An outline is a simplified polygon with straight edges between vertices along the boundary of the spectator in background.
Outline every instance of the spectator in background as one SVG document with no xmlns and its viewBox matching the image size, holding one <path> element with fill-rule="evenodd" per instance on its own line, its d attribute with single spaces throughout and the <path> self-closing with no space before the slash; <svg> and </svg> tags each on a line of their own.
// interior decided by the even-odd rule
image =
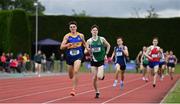
<svg viewBox="0 0 180 104">
<path fill-rule="evenodd" d="M 26 64 L 27 62 L 27 54 L 25 52 L 24 55 L 22 57 L 22 67 L 24 72 L 27 72 Z"/>
<path fill-rule="evenodd" d="M 10 67 L 15 74 L 16 70 L 18 73 L 21 73 L 21 71 L 18 67 L 18 63 L 17 59 L 11 59 L 10 62 Z"/>
<path fill-rule="evenodd" d="M 45 73 L 47 71 L 46 62 L 46 57 L 45 53 L 43 53 L 42 58 L 42 68 Z"/>
<path fill-rule="evenodd" d="M 64 54 L 62 53 L 60 57 L 60 71 L 61 73 L 64 69 L 63 60 L 64 62 Z"/>
<path fill-rule="evenodd" d="M 3 69 L 3 71 L 5 71 L 6 65 L 6 61 L 7 59 L 4 52 L 3 52 L 1 57 L 1 61 Z"/>
<path fill-rule="evenodd" d="M 10 59 L 14 59 L 14 54 L 11 52 L 9 57 Z"/>
<path fill-rule="evenodd" d="M 54 70 L 54 62 L 56 58 L 55 57 L 55 53 L 52 53 L 51 57 L 50 55 L 50 70 L 49 68 L 50 71 Z"/>
<path fill-rule="evenodd" d="M 10 65 L 11 56 L 10 58 L 10 53 L 7 53 L 6 56 L 6 71 L 9 72 L 10 70 L 9 63 Z"/>
<path fill-rule="evenodd" d="M 30 71 L 31 69 L 31 63 L 29 54 L 26 54 L 27 59 L 26 63 L 26 67 L 27 71 Z"/>
<path fill-rule="evenodd" d="M 41 63 L 43 56 L 42 58 L 41 50 L 38 50 L 38 51 L 37 55 L 36 53 L 34 57 L 35 65 L 36 75 L 37 73 L 39 78 L 40 77 L 41 67 Z"/>
<path fill-rule="evenodd" d="M 21 69 L 23 65 L 23 57 L 21 52 L 17 57 L 18 65 L 19 69 L 21 70 Z"/>
</svg>

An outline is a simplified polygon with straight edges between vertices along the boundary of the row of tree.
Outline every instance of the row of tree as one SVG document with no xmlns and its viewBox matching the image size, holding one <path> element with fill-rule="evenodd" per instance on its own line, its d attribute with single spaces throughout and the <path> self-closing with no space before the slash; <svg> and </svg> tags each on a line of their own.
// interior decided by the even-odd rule
<svg viewBox="0 0 180 104">
<path fill-rule="evenodd" d="M 38 3 L 38 12 L 39 14 L 43 14 L 44 10 L 45 12 L 45 7 L 39 2 L 36 1 L 39 1 L 37 0 L 0 0 L 0 9 L 3 10 L 7 10 L 20 9 L 24 9 L 27 13 L 31 14 L 35 14 L 36 10 L 36 5 L 34 5 L 36 2 Z M 154 9 L 151 5 L 150 7 L 147 11 L 147 15 L 144 17 L 149 18 L 158 18 L 158 14 L 155 11 L 155 7 Z M 82 10 L 82 11 L 78 13 L 75 9 L 72 9 L 72 16 L 86 17 L 90 17 L 85 10 Z M 138 18 L 140 18 L 140 12 L 139 10 L 141 9 L 133 8 L 133 12 L 132 15 Z"/>
<path fill-rule="evenodd" d="M 39 2 L 36 1 L 38 0 L 0 0 L 0 9 L 3 10 L 9 10 L 18 9 L 22 9 L 26 11 L 27 13 L 31 14 L 35 14 L 36 10 L 36 6 L 35 3 L 39 4 L 38 5 L 38 12 L 39 14 L 43 14 L 43 11 L 45 11 L 45 7 Z"/>
</svg>

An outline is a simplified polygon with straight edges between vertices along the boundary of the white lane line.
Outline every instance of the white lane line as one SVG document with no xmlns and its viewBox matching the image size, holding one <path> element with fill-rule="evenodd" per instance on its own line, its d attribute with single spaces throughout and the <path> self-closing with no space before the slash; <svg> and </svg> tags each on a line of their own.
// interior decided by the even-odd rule
<svg viewBox="0 0 180 104">
<path fill-rule="evenodd" d="M 43 91 L 34 93 L 22 95 L 20 96 L 12 97 L 4 99 L 0 99 L 0 102 L 10 100 L 21 98 L 29 96 L 36 95 L 44 93 L 51 92 L 59 91 L 71 88 L 73 87 L 64 87 L 66 88 L 62 88 L 50 90 Z M 79 85 L 79 87 L 81 87 L 91 85 L 91 83 L 87 84 Z M 106 81 L 111 81 L 114 79 L 110 79 L 110 80 L 105 81 L 108 82 Z M 101 82 L 104 83 L 106 82 Z"/>
<path fill-rule="evenodd" d="M 59 101 L 65 99 L 73 97 L 71 96 L 66 96 L 66 97 L 54 99 L 55 100 L 50 100 L 46 102 L 45 102 L 42 104 L 52 103 L 56 101 Z M 93 90 L 89 90 L 81 93 L 76 94 L 76 96 L 88 93 L 94 91 L 94 88 Z M 126 84 L 132 82 L 133 82 L 140 79 L 141 78 L 136 78 L 138 79 L 134 79 L 126 82 Z M 108 85 L 110 86 L 107 86 L 99 88 L 100 89 L 105 89 L 110 87 L 114 87 L 112 85 Z"/>
<path fill-rule="evenodd" d="M 120 97 L 128 94 L 133 92 L 146 86 L 151 83 L 147 83 L 143 85 L 134 89 L 127 92 L 119 95 L 108 100 L 100 104 L 104 104 L 116 99 Z"/>
<path fill-rule="evenodd" d="M 31 90 L 39 88 L 43 88 L 42 87 L 45 88 L 50 87 L 59 86 L 60 87 L 62 85 L 71 83 L 73 82 L 65 82 L 63 83 L 55 82 L 51 84 L 49 85 L 51 86 L 40 85 L 33 87 L 33 86 L 29 88 L 25 89 L 21 88 L 15 91 L 12 89 L 13 90 L 9 90 L 5 92 L 0 92 L 0 95 L 4 93 L 12 93 L 12 91 L 15 92 L 17 92 L 25 90 Z M 87 80 L 84 80 L 81 82 L 86 82 Z M 88 81 L 92 81 L 90 80 L 88 80 Z M 55 84 L 54 85 L 54 83 L 55 83 Z M 46 83 L 46 85 L 47 85 L 47 84 Z M 45 86 L 46 87 L 44 87 L 44 86 Z"/>
</svg>

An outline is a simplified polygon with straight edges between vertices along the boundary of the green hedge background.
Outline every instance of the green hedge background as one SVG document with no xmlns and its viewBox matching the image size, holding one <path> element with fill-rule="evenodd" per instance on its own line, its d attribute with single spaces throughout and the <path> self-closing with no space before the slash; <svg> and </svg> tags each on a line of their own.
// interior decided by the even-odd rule
<svg viewBox="0 0 180 104">
<path fill-rule="evenodd" d="M 12 52 L 16 54 L 18 54 L 20 52 L 26 52 L 30 54 L 31 52 L 31 41 L 29 21 L 28 17 L 24 11 L 20 10 L 16 10 L 12 11 L 1 11 L 0 14 L 0 47 L 3 51 L 8 52 Z"/>
<path fill-rule="evenodd" d="M 179 45 L 180 39 L 180 18 L 159 18 L 155 19 L 133 18 L 128 18 L 124 19 L 120 18 L 110 18 L 82 17 L 60 16 L 38 16 L 39 21 L 38 30 L 39 34 L 38 39 L 51 38 L 57 40 L 62 41 L 64 35 L 69 32 L 68 22 L 73 20 L 77 21 L 78 25 L 78 31 L 85 35 L 86 40 L 91 37 L 90 29 L 93 24 L 97 24 L 100 28 L 99 33 L 100 36 L 104 36 L 111 45 L 111 53 L 113 50 L 113 48 L 116 44 L 116 37 L 121 36 L 124 38 L 124 43 L 128 46 L 131 59 L 135 59 L 136 56 L 141 49 L 144 45 L 148 46 L 151 44 L 152 38 L 156 36 L 159 37 L 159 45 L 165 50 L 173 50 L 177 57 L 180 57 L 180 49 Z M 0 49 L 7 52 L 11 51 L 15 53 L 21 52 L 25 52 L 32 53 L 32 45 L 35 40 L 35 16 L 28 16 L 24 11 L 20 10 L 15 10 L 13 11 L 0 11 Z"/>
<path fill-rule="evenodd" d="M 159 46 L 160 46 L 165 50 L 173 50 L 175 54 L 179 57 L 180 57 L 180 48 L 178 44 L 179 44 L 180 40 L 180 18 L 171 18 L 163 19 L 165 18 L 154 19 L 150 19 L 138 18 L 140 19 L 132 18 L 125 19 L 117 18 L 104 18 L 84 17 L 80 17 L 60 16 L 40 16 L 39 19 L 39 38 L 45 38 L 47 37 L 62 41 L 64 35 L 69 32 L 68 22 L 73 20 L 77 21 L 78 25 L 78 31 L 84 34 L 86 39 L 90 38 L 91 36 L 90 29 L 93 24 L 97 24 L 100 28 L 99 35 L 104 37 L 110 42 L 111 46 L 111 53 L 113 50 L 113 48 L 116 44 L 116 37 L 121 36 L 124 38 L 124 43 L 128 46 L 130 55 L 130 58 L 135 59 L 136 56 L 141 49 L 144 45 L 148 46 L 151 45 L 153 36 L 154 37 L 159 37 Z M 32 34 L 35 34 L 35 18 L 34 16 L 30 16 L 31 26 L 32 30 Z M 35 40 L 35 36 L 31 34 L 33 40 Z"/>
</svg>

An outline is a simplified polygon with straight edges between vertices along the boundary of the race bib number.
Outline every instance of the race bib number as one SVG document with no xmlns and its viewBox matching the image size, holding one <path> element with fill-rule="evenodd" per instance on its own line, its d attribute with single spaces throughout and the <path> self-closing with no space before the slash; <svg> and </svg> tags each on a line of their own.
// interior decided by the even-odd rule
<svg viewBox="0 0 180 104">
<path fill-rule="evenodd" d="M 92 52 L 100 52 L 101 50 L 101 48 L 99 47 L 94 47 L 96 48 L 92 48 Z"/>
<path fill-rule="evenodd" d="M 122 56 L 123 55 L 122 52 L 118 52 L 117 51 L 116 56 Z"/>
<path fill-rule="evenodd" d="M 174 63 L 174 60 L 169 60 L 169 63 Z"/>
<path fill-rule="evenodd" d="M 73 56 L 77 55 L 81 52 L 78 50 L 70 50 L 70 55 Z"/>
<path fill-rule="evenodd" d="M 156 54 L 152 54 L 152 58 L 157 58 L 159 56 Z"/>
</svg>

